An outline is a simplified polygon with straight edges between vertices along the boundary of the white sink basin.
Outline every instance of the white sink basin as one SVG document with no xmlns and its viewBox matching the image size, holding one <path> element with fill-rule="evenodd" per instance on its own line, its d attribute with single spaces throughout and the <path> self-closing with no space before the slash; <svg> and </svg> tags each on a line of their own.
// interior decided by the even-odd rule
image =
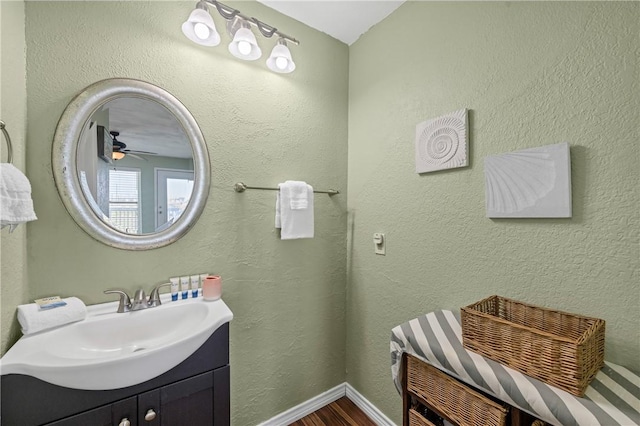
<svg viewBox="0 0 640 426">
<path fill-rule="evenodd" d="M 194 353 L 219 327 L 233 318 L 233 314 L 223 301 L 204 301 L 201 297 L 172 302 L 167 294 L 162 296 L 162 306 L 126 313 L 116 313 L 118 302 L 89 306 L 86 320 L 20 338 L 0 361 L 1 374 L 22 374 L 31 376 L 56 385 L 77 389 L 102 390 L 126 387 L 147 381 L 171 369 Z"/>
</svg>

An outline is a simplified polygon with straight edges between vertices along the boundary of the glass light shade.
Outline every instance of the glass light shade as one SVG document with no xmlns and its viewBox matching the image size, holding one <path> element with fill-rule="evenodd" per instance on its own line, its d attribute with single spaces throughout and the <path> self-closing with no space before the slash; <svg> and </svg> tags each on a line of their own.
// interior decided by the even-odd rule
<svg viewBox="0 0 640 426">
<path fill-rule="evenodd" d="M 116 161 L 121 159 L 125 157 L 125 153 L 118 151 L 114 151 L 112 154 L 112 159 Z"/>
<path fill-rule="evenodd" d="M 273 49 L 270 56 L 267 60 L 266 63 L 269 69 L 275 72 L 282 73 L 290 73 L 294 71 L 296 67 L 292 59 L 290 51 L 287 46 L 285 40 L 279 40 L 277 45 Z"/>
<path fill-rule="evenodd" d="M 220 36 L 215 27 L 213 19 L 207 10 L 197 8 L 192 11 L 189 17 L 182 25 L 182 30 L 185 36 L 195 43 L 206 46 L 217 46 L 220 42 Z"/>
<path fill-rule="evenodd" d="M 232 55 L 240 59 L 247 60 L 255 60 L 260 58 L 262 54 L 261 50 L 252 31 L 248 28 L 241 27 L 236 32 L 232 41 L 229 45 L 229 50 Z"/>
</svg>

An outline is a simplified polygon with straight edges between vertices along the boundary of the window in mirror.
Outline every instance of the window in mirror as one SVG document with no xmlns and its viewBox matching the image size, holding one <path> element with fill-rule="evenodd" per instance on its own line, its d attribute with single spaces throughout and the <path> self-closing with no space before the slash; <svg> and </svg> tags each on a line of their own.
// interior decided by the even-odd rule
<svg viewBox="0 0 640 426">
<path fill-rule="evenodd" d="M 139 234 L 141 227 L 140 179 L 141 173 L 140 169 L 115 169 L 109 171 L 109 216 L 110 222 L 116 229 L 129 234 Z"/>
</svg>

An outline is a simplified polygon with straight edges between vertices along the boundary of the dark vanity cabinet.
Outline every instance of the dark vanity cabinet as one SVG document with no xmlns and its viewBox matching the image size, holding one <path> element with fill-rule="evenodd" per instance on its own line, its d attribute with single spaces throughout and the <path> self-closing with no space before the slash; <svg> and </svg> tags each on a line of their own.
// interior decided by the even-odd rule
<svg viewBox="0 0 640 426">
<path fill-rule="evenodd" d="M 2 426 L 23 426 L 36 425 L 59 426 L 176 426 L 180 425 L 199 426 L 228 426 L 230 422 L 229 332 L 227 323 L 222 326 L 193 354 L 180 364 L 167 372 L 144 383 L 121 389 L 94 391 L 72 389 L 56 386 L 28 376 L 12 375 L 1 376 L 1 408 L 0 417 Z"/>
<path fill-rule="evenodd" d="M 135 417 L 137 412 L 137 397 L 132 397 L 121 401 L 94 409 L 57 421 L 47 423 L 47 425 L 62 426 L 85 426 L 89 425 L 102 426 L 109 426 L 113 425 L 122 426 L 127 426 L 126 422 Z M 130 420 L 129 426 L 137 424 L 136 422 Z"/>
</svg>

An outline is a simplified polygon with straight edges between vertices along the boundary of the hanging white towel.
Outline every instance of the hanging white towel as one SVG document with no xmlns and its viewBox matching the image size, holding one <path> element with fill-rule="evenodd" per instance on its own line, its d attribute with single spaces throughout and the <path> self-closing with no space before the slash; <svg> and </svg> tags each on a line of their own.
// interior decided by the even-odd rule
<svg viewBox="0 0 640 426">
<path fill-rule="evenodd" d="M 288 191 L 288 195 L 290 204 L 290 208 L 293 210 L 303 210 L 308 208 L 308 191 L 309 185 L 302 181 L 286 181 L 285 183 L 284 190 Z"/>
<path fill-rule="evenodd" d="M 287 181 L 278 185 L 279 190 L 276 196 L 276 200 L 275 227 L 281 229 L 281 240 L 307 238 L 314 238 L 314 199 L 313 188 L 304 182 L 298 181 Z"/>
<path fill-rule="evenodd" d="M 85 319 L 87 314 L 86 305 L 79 299 L 75 297 L 72 297 L 63 299 L 67 305 L 45 310 L 41 310 L 36 303 L 27 304 L 18 306 L 18 310 L 17 317 L 22 329 L 23 334 L 27 335 Z"/>
<path fill-rule="evenodd" d="M 279 229 L 282 227 L 281 224 L 281 217 L 280 196 L 280 190 L 279 188 L 276 194 L 275 215 L 275 227 Z M 281 183 L 277 186 L 280 188 Z"/>
<path fill-rule="evenodd" d="M 33 202 L 31 196 L 31 186 L 29 181 L 23 173 L 10 163 L 0 163 L 0 227 L 10 226 L 10 233 L 20 224 L 37 219 L 33 207 Z"/>
</svg>

